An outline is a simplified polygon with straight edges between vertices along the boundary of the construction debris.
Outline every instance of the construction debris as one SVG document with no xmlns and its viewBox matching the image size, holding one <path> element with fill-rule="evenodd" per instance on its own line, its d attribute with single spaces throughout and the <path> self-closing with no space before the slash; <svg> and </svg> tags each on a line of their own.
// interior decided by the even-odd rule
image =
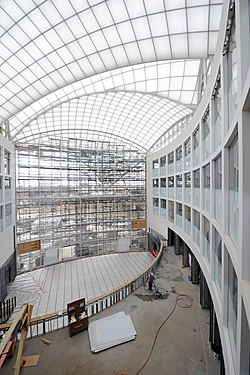
<svg viewBox="0 0 250 375">
<path fill-rule="evenodd" d="M 114 370 L 111 375 L 129 375 L 126 369 L 122 369 L 124 370 L 118 371 Z"/>
<path fill-rule="evenodd" d="M 51 341 L 47 340 L 42 338 L 41 341 L 43 341 L 45 344 L 50 345 Z"/>
</svg>

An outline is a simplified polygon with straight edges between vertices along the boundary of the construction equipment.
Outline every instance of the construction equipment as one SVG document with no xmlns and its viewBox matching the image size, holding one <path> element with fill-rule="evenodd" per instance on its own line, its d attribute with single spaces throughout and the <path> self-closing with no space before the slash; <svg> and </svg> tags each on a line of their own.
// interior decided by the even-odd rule
<svg viewBox="0 0 250 375">
<path fill-rule="evenodd" d="M 156 286 L 154 281 L 153 285 L 155 292 L 155 298 L 157 299 L 158 298 L 162 298 L 162 294 Z"/>
</svg>

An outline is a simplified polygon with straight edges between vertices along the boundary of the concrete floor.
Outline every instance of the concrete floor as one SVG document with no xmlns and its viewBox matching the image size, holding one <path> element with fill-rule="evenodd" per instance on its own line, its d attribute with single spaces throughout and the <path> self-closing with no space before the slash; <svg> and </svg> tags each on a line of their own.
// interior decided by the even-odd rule
<svg viewBox="0 0 250 375">
<path fill-rule="evenodd" d="M 209 311 L 200 309 L 199 298 L 199 286 L 191 284 L 188 280 L 189 268 L 181 269 L 181 257 L 173 255 L 173 248 L 167 248 L 164 252 L 161 263 L 156 273 L 156 285 L 163 293 L 163 299 L 154 299 L 154 292 L 149 292 L 146 286 L 136 290 L 133 294 L 111 308 L 89 318 L 89 322 L 122 311 L 130 315 L 137 332 L 137 339 L 95 354 L 91 353 L 87 329 L 69 338 L 68 327 L 43 337 L 52 341 L 48 346 L 41 341 L 41 337 L 27 340 L 23 355 L 28 356 L 41 354 L 37 366 L 22 369 L 22 375 L 38 375 L 42 374 L 65 375 L 73 374 L 100 375 L 110 375 L 116 370 L 126 369 L 130 375 L 136 375 L 146 360 L 150 352 L 157 330 L 174 308 L 177 295 L 170 292 L 167 296 L 164 291 L 174 286 L 177 293 L 187 294 L 193 297 L 193 304 L 191 308 L 182 308 L 177 306 L 174 312 L 160 330 L 154 349 L 147 364 L 141 371 L 140 375 L 214 375 L 219 374 L 219 361 L 215 359 L 208 340 L 209 322 Z M 1 372 L 6 375 L 13 374 L 12 368 L 15 362 L 17 352 L 17 348 L 13 358 L 7 358 Z M 183 306 L 189 306 L 189 300 L 181 300 Z"/>
</svg>

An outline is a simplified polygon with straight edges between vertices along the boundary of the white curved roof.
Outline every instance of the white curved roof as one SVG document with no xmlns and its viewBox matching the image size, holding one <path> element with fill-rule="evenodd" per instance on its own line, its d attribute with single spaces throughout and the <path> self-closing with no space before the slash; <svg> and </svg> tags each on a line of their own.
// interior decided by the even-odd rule
<svg viewBox="0 0 250 375">
<path fill-rule="evenodd" d="M 15 142 L 15 134 L 20 134 L 21 124 L 31 126 L 36 117 L 40 118 L 41 114 L 70 100 L 107 91 L 150 94 L 162 97 L 193 108 L 197 105 L 197 96 L 200 59 L 212 56 L 215 50 L 220 20 L 222 0 L 110 0 L 106 1 L 96 0 L 0 0 L 0 123 L 9 120 L 11 133 Z M 124 135 L 129 137 L 130 130 Z M 79 102 L 91 100 L 86 98 Z M 107 131 L 112 133 L 112 127 Z M 130 127 L 129 121 L 125 126 Z"/>
</svg>

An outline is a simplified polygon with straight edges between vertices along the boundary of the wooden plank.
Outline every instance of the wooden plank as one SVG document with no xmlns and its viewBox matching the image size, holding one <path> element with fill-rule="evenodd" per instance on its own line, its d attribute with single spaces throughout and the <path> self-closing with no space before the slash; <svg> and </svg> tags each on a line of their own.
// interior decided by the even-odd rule
<svg viewBox="0 0 250 375">
<path fill-rule="evenodd" d="M 21 330 L 21 335 L 18 350 L 16 362 L 16 365 L 14 375 L 19 375 L 20 371 L 20 367 L 22 359 L 22 355 L 24 346 L 24 342 L 26 330 L 26 324 Z"/>
</svg>

